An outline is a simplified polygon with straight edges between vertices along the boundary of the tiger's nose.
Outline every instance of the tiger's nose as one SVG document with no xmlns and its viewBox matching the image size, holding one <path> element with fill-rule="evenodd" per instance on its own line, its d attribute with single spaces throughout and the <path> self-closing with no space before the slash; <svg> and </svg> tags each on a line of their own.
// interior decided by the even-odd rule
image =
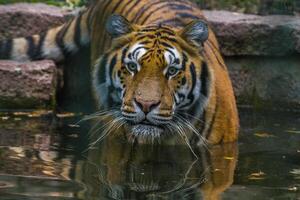
<svg viewBox="0 0 300 200">
<path fill-rule="evenodd" d="M 138 98 L 133 99 L 135 100 L 135 102 L 144 113 L 146 114 L 148 113 L 160 104 L 160 101 L 158 100 L 154 101 L 156 100 L 146 100 L 148 101 Z"/>
</svg>

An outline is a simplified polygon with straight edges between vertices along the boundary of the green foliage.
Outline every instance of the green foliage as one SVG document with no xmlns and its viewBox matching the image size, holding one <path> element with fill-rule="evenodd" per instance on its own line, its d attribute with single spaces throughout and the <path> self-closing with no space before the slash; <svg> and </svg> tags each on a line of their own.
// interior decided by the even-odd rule
<svg viewBox="0 0 300 200">
<path fill-rule="evenodd" d="M 5 4 L 20 3 L 45 3 L 51 5 L 62 6 L 66 5 L 65 1 L 61 0 L 0 0 L 0 4 Z"/>
</svg>

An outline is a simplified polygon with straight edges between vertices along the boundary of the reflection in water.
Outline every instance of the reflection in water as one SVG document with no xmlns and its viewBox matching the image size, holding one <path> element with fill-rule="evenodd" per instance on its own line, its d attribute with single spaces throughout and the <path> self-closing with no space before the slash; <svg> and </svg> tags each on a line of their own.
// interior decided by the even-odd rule
<svg viewBox="0 0 300 200">
<path fill-rule="evenodd" d="M 211 147 L 210 151 L 196 150 L 199 156 L 198 161 L 186 145 L 147 145 L 128 145 L 127 141 L 112 139 L 99 143 L 97 148 L 93 148 L 83 154 L 88 146 L 87 135 L 89 129 L 88 125 L 73 126 L 80 118 L 63 116 L 54 123 L 52 116 L 44 117 L 24 117 L 0 113 L 0 200 L 87 200 L 124 199 L 128 200 L 149 199 L 172 199 L 176 200 L 185 199 L 214 199 L 231 200 L 300 199 L 300 145 L 300 115 L 291 113 L 256 113 L 243 111 L 241 115 L 241 132 L 238 144 L 229 144 Z"/>
<path fill-rule="evenodd" d="M 234 173 L 237 160 L 237 143 L 214 146 L 208 152 L 198 148 L 200 157 L 197 159 L 191 152 L 187 146 L 137 145 L 131 145 L 126 141 L 122 141 L 115 139 L 107 140 L 107 141 L 98 148 L 88 151 L 88 161 L 84 167 L 84 182 L 88 187 L 85 197 L 91 199 L 135 199 L 139 200 L 156 199 L 197 199 L 201 198 L 209 200 L 220 199 L 220 194 L 232 185 Z"/>
<path fill-rule="evenodd" d="M 83 189 L 78 183 L 71 181 L 71 176 L 75 159 L 75 153 L 70 154 L 66 153 L 61 145 L 63 143 L 63 134 L 60 134 L 58 128 L 52 124 L 52 118 L 38 117 L 40 118 L 30 117 L 22 117 L 14 115 L 0 114 L 0 200 L 27 200 L 52 198 L 57 199 L 72 199 L 76 195 L 76 191 Z"/>
</svg>

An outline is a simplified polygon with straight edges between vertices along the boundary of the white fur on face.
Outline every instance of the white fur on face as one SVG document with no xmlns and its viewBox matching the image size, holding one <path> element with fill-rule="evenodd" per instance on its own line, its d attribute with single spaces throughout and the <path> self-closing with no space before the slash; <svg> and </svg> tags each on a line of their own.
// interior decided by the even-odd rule
<svg viewBox="0 0 300 200">
<path fill-rule="evenodd" d="M 136 70 L 140 71 L 141 70 L 141 66 L 139 64 L 139 62 L 138 62 L 141 57 L 147 52 L 143 45 L 139 43 L 137 43 L 131 47 L 128 52 L 127 55 L 131 54 L 131 58 L 127 57 L 124 59 L 125 64 L 132 62 L 133 62 L 137 65 L 138 69 Z M 134 73 L 132 72 L 130 72 L 133 77 L 134 75 Z"/>
<path fill-rule="evenodd" d="M 177 49 L 175 48 L 169 48 L 164 52 L 164 56 L 167 63 L 167 67 L 166 67 L 163 72 L 165 76 L 166 72 L 167 73 L 169 67 L 176 67 L 178 69 L 182 68 L 181 67 L 181 65 L 175 61 L 180 60 L 180 55 Z"/>
<path fill-rule="evenodd" d="M 165 52 L 164 54 L 165 60 L 166 60 L 168 65 L 170 65 L 174 64 L 174 63 L 176 59 L 180 59 L 180 55 L 177 49 L 176 48 L 170 49 L 172 48 L 168 48 Z"/>
</svg>

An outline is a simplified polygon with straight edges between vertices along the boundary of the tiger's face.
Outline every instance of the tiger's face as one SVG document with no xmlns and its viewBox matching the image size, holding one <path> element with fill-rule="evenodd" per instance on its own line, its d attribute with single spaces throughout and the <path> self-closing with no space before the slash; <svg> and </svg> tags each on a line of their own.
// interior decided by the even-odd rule
<svg viewBox="0 0 300 200">
<path fill-rule="evenodd" d="M 203 108 L 208 97 L 207 93 L 208 89 L 207 83 L 208 71 L 205 61 L 200 52 L 204 41 L 208 38 L 208 30 L 206 24 L 201 21 L 193 22 L 182 30 L 178 31 L 166 26 L 147 26 L 143 27 L 130 24 L 126 19 L 117 15 L 113 15 L 108 21 L 106 28 L 113 38 L 113 43 L 112 47 L 100 60 L 94 78 L 99 98 L 99 104 L 107 108 L 119 105 L 121 118 L 125 121 L 125 125 L 133 136 L 155 138 L 170 135 L 173 130 L 172 125 L 185 119 L 179 115 L 189 111 L 197 101 L 201 104 L 199 110 Z"/>
</svg>

